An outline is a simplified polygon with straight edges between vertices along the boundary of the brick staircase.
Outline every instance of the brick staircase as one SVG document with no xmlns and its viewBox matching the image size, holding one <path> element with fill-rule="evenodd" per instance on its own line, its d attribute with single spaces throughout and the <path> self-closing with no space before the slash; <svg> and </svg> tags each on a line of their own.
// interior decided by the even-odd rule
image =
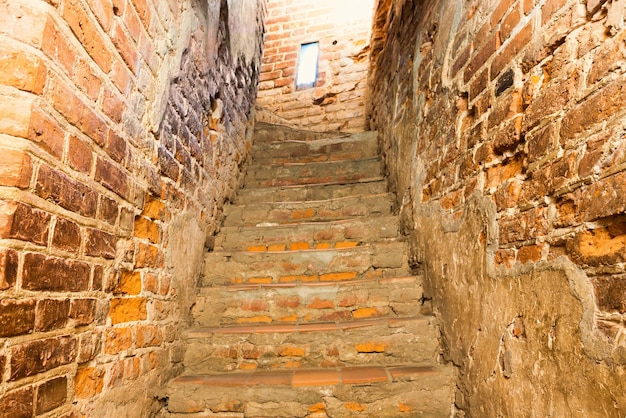
<svg viewBox="0 0 626 418">
<path fill-rule="evenodd" d="M 439 347 L 434 319 L 423 305 L 421 278 L 410 273 L 406 243 L 399 237 L 397 217 L 393 216 L 374 133 L 368 132 L 341 138 L 305 140 L 257 140 L 252 149 L 253 162 L 235 204 L 227 208 L 224 225 L 215 242 L 214 251 L 206 255 L 206 270 L 193 313 L 196 327 L 186 332 L 187 345 L 183 375 L 169 383 L 165 416 L 268 417 L 450 417 L 452 408 L 452 367 L 438 363 Z"/>
</svg>

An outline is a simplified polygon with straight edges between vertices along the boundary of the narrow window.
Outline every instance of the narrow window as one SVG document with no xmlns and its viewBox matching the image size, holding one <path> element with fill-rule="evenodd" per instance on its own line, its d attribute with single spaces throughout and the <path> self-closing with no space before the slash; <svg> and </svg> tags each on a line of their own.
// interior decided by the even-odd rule
<svg viewBox="0 0 626 418">
<path fill-rule="evenodd" d="M 299 89 L 309 88 L 314 86 L 317 78 L 318 70 L 319 44 L 318 42 L 301 44 L 297 70 L 296 81 L 296 88 Z"/>
</svg>

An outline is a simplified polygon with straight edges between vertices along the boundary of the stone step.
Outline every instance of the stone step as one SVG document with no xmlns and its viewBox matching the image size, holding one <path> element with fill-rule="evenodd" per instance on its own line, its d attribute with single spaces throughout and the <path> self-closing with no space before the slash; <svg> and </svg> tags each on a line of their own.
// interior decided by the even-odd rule
<svg viewBox="0 0 626 418">
<path fill-rule="evenodd" d="M 252 203 L 245 205 L 230 205 L 225 208 L 225 215 L 224 226 L 281 224 L 299 222 L 326 221 L 346 219 L 356 217 L 390 215 L 392 210 L 392 196 L 388 193 L 371 195 L 344 197 L 327 200 L 292 202 L 264 203 Z"/>
<path fill-rule="evenodd" d="M 356 245 L 361 245 L 378 241 L 393 240 L 399 235 L 399 228 L 397 216 L 378 216 L 370 218 L 340 220 L 325 222 L 309 222 L 275 225 L 239 226 L 223 227 L 215 239 L 214 247 L 216 251 L 281 251 L 298 248 L 300 246 L 305 245 L 311 248 L 323 249 L 328 248 L 339 248 Z"/>
<path fill-rule="evenodd" d="M 254 139 L 253 146 L 256 147 L 263 143 L 272 142 L 285 142 L 293 140 L 306 141 L 313 141 L 331 138 L 342 138 L 348 136 L 346 133 L 334 131 L 330 132 L 323 132 L 313 131 L 295 128 L 263 122 L 256 122 L 255 125 L 253 139 Z"/>
<path fill-rule="evenodd" d="M 239 284 L 280 283 L 306 281 L 331 282 L 384 277 L 385 278 L 409 276 L 407 243 L 399 241 L 370 244 L 344 249 L 306 250 L 271 252 L 222 251 L 208 253 L 205 257 L 205 272 L 202 283 L 203 287 L 227 284 Z"/>
<path fill-rule="evenodd" d="M 352 196 L 383 193 L 387 191 L 387 185 L 382 176 L 378 175 L 371 175 L 366 178 L 361 179 L 357 182 L 347 184 L 340 182 L 330 182 L 325 184 L 311 185 L 304 185 L 282 186 L 262 188 L 241 189 L 238 194 L 234 202 L 237 204 L 255 204 L 269 202 L 294 202 L 312 200 L 324 200 Z"/>
<path fill-rule="evenodd" d="M 187 373 L 200 374 L 223 371 L 262 369 L 267 370 L 297 368 L 323 368 L 343 366 L 380 365 L 389 365 L 401 363 L 423 364 L 437 360 L 439 352 L 438 335 L 431 317 L 412 317 L 370 319 L 345 322 L 324 322 L 304 324 L 285 324 L 266 326 L 245 326 L 198 328 L 187 333 L 184 365 Z"/>
<path fill-rule="evenodd" d="M 342 282 L 320 282 L 257 284 L 218 286 L 201 288 L 192 313 L 197 326 L 218 326 L 253 323 L 304 323 L 320 321 L 353 320 L 374 317 L 394 317 L 420 315 L 423 296 L 422 282 L 420 277 L 410 276 L 401 278 L 358 280 L 353 280 Z"/>
<path fill-rule="evenodd" d="M 377 133 L 370 131 L 339 138 L 327 138 L 310 141 L 298 140 L 293 140 L 255 143 L 251 151 L 253 164 L 263 164 L 320 162 L 370 158 L 378 155 Z"/>
<path fill-rule="evenodd" d="M 346 184 L 366 179 L 383 174 L 383 165 L 379 156 L 368 159 L 311 163 L 256 164 L 254 162 L 249 166 L 244 181 L 244 188 L 252 188 L 281 186 L 338 183 Z"/>
<path fill-rule="evenodd" d="M 434 364 L 426 366 L 370 366 L 327 369 L 300 369 L 284 371 L 264 371 L 182 376 L 170 382 L 163 397 L 167 398 L 167 409 L 173 417 L 183 417 L 196 413 L 192 416 L 241 417 L 371 417 L 381 418 L 398 417 L 422 417 L 437 418 L 450 417 L 453 403 L 451 387 L 453 383 L 453 372 L 451 367 Z"/>
</svg>

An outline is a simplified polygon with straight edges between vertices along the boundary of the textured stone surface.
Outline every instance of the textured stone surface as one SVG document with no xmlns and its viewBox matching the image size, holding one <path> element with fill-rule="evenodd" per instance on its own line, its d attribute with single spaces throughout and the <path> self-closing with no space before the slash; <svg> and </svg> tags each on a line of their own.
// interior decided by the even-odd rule
<svg viewBox="0 0 626 418">
<path fill-rule="evenodd" d="M 0 416 L 127 417 L 154 416 L 161 407 L 153 393 L 180 369 L 180 328 L 187 322 L 201 268 L 206 239 L 219 227 L 223 205 L 238 187 L 248 157 L 261 55 L 265 10 L 264 1 L 77 0 L 73 1 L 17 0 L 0 4 L 0 248 L 0 333 L 5 348 L 0 359 Z"/>
<path fill-rule="evenodd" d="M 283 169 L 283 164 L 272 164 L 291 154 L 299 171 L 311 173 L 312 185 L 299 185 L 294 187 L 319 191 L 299 201 L 230 206 L 226 211 L 225 224 L 213 243 L 214 251 L 206 255 L 203 281 L 193 309 L 194 327 L 185 332 L 186 351 L 182 360 L 183 376 L 172 381 L 162 396 L 167 399 L 167 416 L 206 414 L 250 416 L 397 416 L 404 413 L 437 417 L 449 416 L 452 404 L 452 367 L 440 364 L 438 330 L 424 299 L 421 276 L 414 276 L 408 267 L 407 243 L 399 238 L 398 220 L 392 214 L 389 196 L 354 187 L 356 180 L 322 186 L 315 179 L 326 177 L 327 158 L 315 158 L 326 153 L 326 146 L 339 150 L 358 149 L 357 142 L 364 141 L 363 152 L 340 157 L 343 169 L 358 176 L 372 170 L 366 163 L 371 160 L 371 133 L 340 139 L 311 139 L 305 143 L 280 140 L 273 142 L 262 141 L 253 146 L 252 155 L 263 155 L 267 178 L 275 178 Z M 324 188 L 343 190 L 345 197 L 326 200 L 314 200 Z M 247 182 L 243 192 L 256 189 L 272 192 L 277 187 Z M 258 171 L 250 170 L 247 177 L 258 177 Z"/>
<path fill-rule="evenodd" d="M 461 369 L 456 398 L 457 413 L 463 416 L 543 416 L 547 415 L 624 416 L 624 324 L 622 310 L 623 230 L 623 149 L 624 19 L 611 2 L 588 2 L 587 8 L 568 0 L 545 1 L 428 2 L 381 0 L 375 19 L 369 110 L 372 130 L 377 128 L 392 191 L 401 210 L 401 228 L 411 239 L 410 259 L 425 275 L 425 296 L 433 298 L 433 307 L 442 320 L 442 331 L 450 357 Z"/>
</svg>

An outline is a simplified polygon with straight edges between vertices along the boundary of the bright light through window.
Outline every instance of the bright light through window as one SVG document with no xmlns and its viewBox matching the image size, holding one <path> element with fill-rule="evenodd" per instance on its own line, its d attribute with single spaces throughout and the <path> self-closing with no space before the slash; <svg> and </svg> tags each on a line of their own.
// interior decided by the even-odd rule
<svg viewBox="0 0 626 418">
<path fill-rule="evenodd" d="M 315 42 L 301 45 L 296 79 L 296 88 L 306 88 L 314 86 L 317 78 L 319 50 L 319 43 Z"/>
</svg>

